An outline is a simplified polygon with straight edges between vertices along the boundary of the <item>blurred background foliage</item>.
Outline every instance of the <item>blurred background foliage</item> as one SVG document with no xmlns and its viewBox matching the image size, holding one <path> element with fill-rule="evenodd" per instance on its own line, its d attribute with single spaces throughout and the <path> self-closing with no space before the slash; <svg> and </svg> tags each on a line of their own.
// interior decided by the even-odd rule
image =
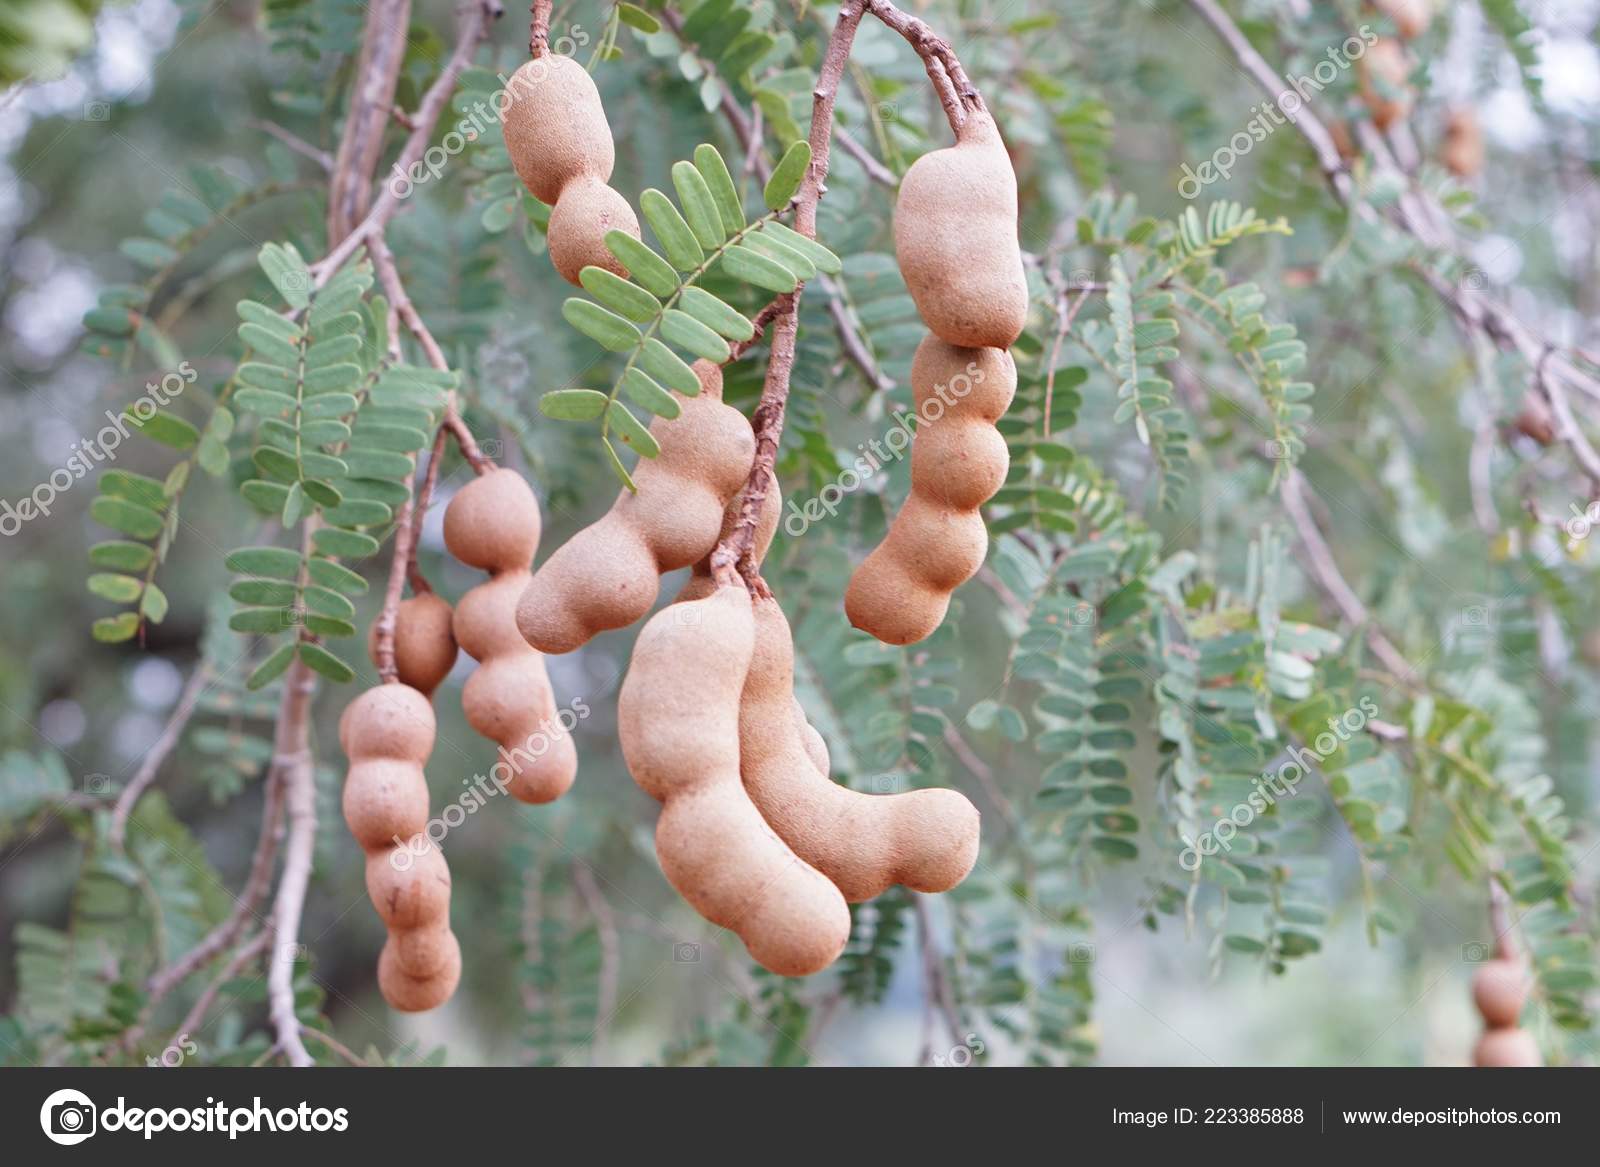
<svg viewBox="0 0 1600 1167">
<path fill-rule="evenodd" d="M 658 874 L 649 837 L 656 806 L 630 782 L 614 742 L 614 700 L 633 630 L 549 662 L 559 700 L 585 699 L 578 787 L 553 807 L 489 805 L 448 839 L 465 979 L 447 1008 L 411 1019 L 384 1007 L 373 976 L 383 936 L 338 808 L 337 712 L 374 672 L 319 693 L 313 735 L 320 795 L 316 867 L 303 930 L 302 1013 L 361 1060 L 412 1063 L 1462 1064 L 1476 1035 L 1466 980 L 1496 941 L 1487 905 L 1496 880 L 1540 982 L 1527 1024 L 1553 1061 L 1591 1062 L 1597 819 L 1593 756 L 1600 636 L 1586 509 L 1595 491 L 1539 404 L 1529 363 L 1460 328 L 1438 290 L 1495 297 L 1592 375 L 1600 278 L 1599 4 L 1456 0 L 1413 42 L 1415 111 L 1394 139 L 1401 170 L 1353 161 L 1356 213 L 1341 206 L 1294 128 L 1275 128 L 1190 204 L 1179 182 L 1250 121 L 1263 99 L 1192 4 L 1169 0 L 909 5 L 950 39 L 1002 124 L 1018 171 L 1034 305 L 1007 432 L 1014 473 L 990 507 L 991 559 L 929 642 L 891 650 L 848 629 L 843 583 L 908 489 L 905 465 L 870 476 L 824 520 L 779 535 L 766 572 L 796 627 L 801 700 L 833 749 L 835 778 L 871 792 L 950 783 L 984 810 L 984 852 L 968 884 L 943 898 L 892 892 L 862 907 L 839 965 L 805 983 L 767 976 L 677 899 Z M 141 0 L 105 7 L 62 0 L 19 0 L 0 12 L 0 163 L 0 499 L 19 502 L 122 408 L 186 360 L 198 377 L 170 411 L 195 437 L 134 434 L 115 466 L 168 484 L 175 463 L 196 461 L 157 533 L 159 602 L 86 589 L 89 547 L 106 540 L 104 474 L 78 478 L 0 544 L 0 1061 L 120 1061 L 157 1057 L 203 977 L 145 1018 L 147 978 L 228 913 L 255 846 L 275 700 L 242 687 L 260 649 L 228 628 L 226 551 L 276 535 L 233 489 L 251 438 L 216 430 L 216 403 L 240 357 L 235 302 L 274 299 L 256 257 L 269 242 L 324 254 L 322 153 L 335 150 L 365 9 L 355 0 Z M 545 506 L 545 553 L 606 508 L 616 482 L 586 432 L 538 414 L 546 390 L 607 384 L 614 370 L 560 316 L 568 292 L 542 254 L 545 209 L 519 193 L 493 132 L 417 189 L 388 235 L 409 288 L 458 373 L 473 430 L 533 480 Z M 770 159 L 803 132 L 833 8 L 779 0 L 703 0 L 678 7 L 559 3 L 551 41 L 595 70 L 618 146 L 613 186 L 635 199 L 704 141 L 718 144 L 754 204 L 760 195 L 722 106 L 758 111 Z M 891 191 L 837 144 L 818 237 L 847 261 L 832 293 L 808 288 L 780 473 L 786 498 L 822 495 L 910 401 L 909 356 L 923 332 L 892 261 Z M 854 144 L 895 174 L 948 134 L 914 53 L 870 18 L 861 29 L 838 115 Z M 1238 0 L 1227 11 L 1277 70 L 1301 76 L 1363 24 L 1390 35 L 1391 17 L 1351 1 Z M 1194 873 L 1183 851 L 1335 718 L 1357 709 L 1374 720 Z M 260 970 L 244 963 L 181 1056 L 245 1064 L 271 1056 Z M 429 770 L 436 808 L 495 758 L 459 714 L 466 658 L 436 697 L 441 733 Z M 117 849 L 106 841 L 108 811 L 201 668 L 199 709 Z M 396 104 L 412 110 L 454 42 L 449 5 L 417 0 Z M 1415 675 L 1399 675 L 1325 593 L 1308 528 Z M 441 505 L 471 471 L 452 460 L 424 530 L 423 571 L 451 599 L 478 581 L 441 549 Z M 461 85 L 481 92 L 525 58 L 525 13 L 510 11 Z M 1461 179 L 1439 165 L 1448 126 L 1464 107 L 1484 129 L 1488 166 Z M 1431 199 L 1461 246 L 1429 248 L 1391 225 L 1390 210 L 1416 194 Z M 1324 121 L 1362 127 L 1359 69 L 1343 69 L 1310 106 Z M 760 349 L 729 370 L 730 400 L 753 403 L 763 369 Z M 867 342 L 873 379 L 840 348 L 839 315 Z M 133 602 L 127 638 L 89 634 Z"/>
</svg>

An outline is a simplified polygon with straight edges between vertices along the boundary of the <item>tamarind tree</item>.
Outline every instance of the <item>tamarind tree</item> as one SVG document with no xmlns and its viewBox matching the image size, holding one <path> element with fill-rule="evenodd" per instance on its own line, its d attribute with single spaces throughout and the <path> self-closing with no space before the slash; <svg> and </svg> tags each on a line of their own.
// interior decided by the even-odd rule
<svg viewBox="0 0 1600 1167">
<path fill-rule="evenodd" d="M 1472 1033 L 1447 1010 L 1481 960 L 1515 956 L 1532 975 L 1522 1026 L 1552 1064 L 1595 1059 L 1595 729 L 1600 662 L 1591 535 L 1600 488 L 1595 95 L 1559 66 L 1596 31 L 1520 0 L 1438 5 L 1221 2 L 664 0 L 503 8 L 499 0 L 144 0 L 105 8 L 89 58 L 64 11 L 87 23 L 98 4 L 25 2 L 0 15 L 8 171 L 0 171 L 0 361 L 7 372 L 0 667 L 0 1063 L 1071 1063 L 1149 1060 L 1466 1061 Z M 837 962 L 807 979 L 774 975 L 669 894 L 648 838 L 659 808 L 628 781 L 616 705 L 645 602 L 539 665 L 581 760 L 570 794 L 535 806 L 481 792 L 506 743 L 461 709 L 466 666 L 413 683 L 398 636 L 404 591 L 451 601 L 527 566 L 447 555 L 440 519 L 450 498 L 510 466 L 535 489 L 544 520 L 538 562 L 643 487 L 663 430 L 715 376 L 755 450 L 692 596 L 624 711 L 630 753 L 671 737 L 664 701 L 733 702 L 703 725 L 731 727 L 746 668 L 694 685 L 757 634 L 698 636 L 692 623 L 746 592 L 792 627 L 793 690 L 832 780 L 867 795 L 955 789 L 983 815 L 975 867 L 938 897 L 868 872 Z M 341 818 L 340 712 L 364 689 L 399 678 L 432 694 L 437 740 L 360 758 L 425 771 L 450 887 L 462 989 L 441 1011 L 410 1022 L 378 998 L 377 954 L 396 927 Z M 938 423 L 912 361 L 929 330 L 985 349 L 1010 405 L 942 402 L 962 425 L 933 474 L 914 465 L 913 441 Z M 605 109 L 525 148 L 507 115 L 540 62 Z M 671 531 L 710 505 L 664 468 Z M 119 36 L 148 50 L 144 81 L 105 65 Z M 1016 211 L 1023 290 L 990 240 Z M 844 611 L 853 571 L 881 544 L 870 597 Z M 741 744 L 716 729 L 705 753 L 730 780 Z M 971 513 L 984 554 L 968 565 L 949 512 Z M 1219 1022 L 1184 1007 L 1198 993 L 1240 1004 Z M 937 182 L 900 186 L 912 163 L 938 149 Z M 936 210 L 954 189 L 971 215 Z"/>
</svg>

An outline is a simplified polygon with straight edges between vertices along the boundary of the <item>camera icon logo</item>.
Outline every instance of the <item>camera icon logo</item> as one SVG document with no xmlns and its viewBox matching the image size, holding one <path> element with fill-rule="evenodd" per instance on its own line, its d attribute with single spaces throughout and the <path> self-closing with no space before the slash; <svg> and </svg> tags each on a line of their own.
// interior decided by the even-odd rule
<svg viewBox="0 0 1600 1167">
<path fill-rule="evenodd" d="M 1462 945 L 1462 959 L 1464 963 L 1481 963 L 1489 960 L 1492 954 L 1492 949 L 1489 944 L 1479 941 L 1473 941 Z"/>
<path fill-rule="evenodd" d="M 673 959 L 676 964 L 695 964 L 700 962 L 701 954 L 701 947 L 698 943 L 690 942 L 678 942 L 673 945 Z"/>
<path fill-rule="evenodd" d="M 43 1103 L 40 1113 L 41 1128 L 50 1140 L 61 1145 L 75 1145 L 94 1135 L 97 1129 L 97 1106 L 84 1094 L 74 1089 L 61 1089 L 50 1094 Z"/>
<path fill-rule="evenodd" d="M 107 122 L 110 117 L 110 104 L 102 101 L 94 101 L 85 104 L 83 108 L 83 120 L 87 122 Z"/>
</svg>

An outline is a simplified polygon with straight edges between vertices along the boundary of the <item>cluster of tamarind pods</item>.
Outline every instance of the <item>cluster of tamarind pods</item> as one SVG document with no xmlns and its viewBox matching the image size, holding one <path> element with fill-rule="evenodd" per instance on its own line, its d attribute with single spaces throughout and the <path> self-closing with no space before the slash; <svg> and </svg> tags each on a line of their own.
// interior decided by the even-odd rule
<svg viewBox="0 0 1600 1167">
<path fill-rule="evenodd" d="M 397 1010 L 430 1009 L 449 996 L 460 974 L 460 948 L 449 928 L 449 870 L 427 833 L 428 791 L 422 772 L 436 733 L 430 696 L 463 650 L 479 663 L 463 689 L 463 709 L 474 730 L 499 744 L 505 792 L 531 804 L 552 801 L 571 787 L 578 763 L 570 735 L 561 733 L 543 655 L 566 653 L 649 614 L 666 573 L 692 568 L 683 592 L 644 625 L 617 700 L 620 746 L 635 783 L 661 803 L 655 843 L 663 875 L 704 918 L 737 934 L 757 961 L 777 974 L 807 975 L 828 966 L 844 948 L 850 925 L 849 907 L 897 885 L 928 893 L 954 888 L 976 863 L 980 814 L 966 797 L 948 788 L 866 795 L 831 780 L 827 747 L 795 698 L 793 633 L 778 601 L 713 576 L 709 557 L 737 525 L 757 449 L 750 421 L 722 399 L 722 369 L 704 359 L 693 366 L 700 391 L 649 425 L 660 453 L 641 462 L 608 511 L 531 570 L 542 526 L 536 496 L 515 470 L 491 469 L 454 494 L 444 513 L 444 541 L 451 556 L 489 574 L 452 608 L 431 592 L 400 604 L 393 638 L 395 681 L 365 692 L 344 713 L 340 737 L 351 763 L 343 800 L 348 826 L 368 854 L 368 890 L 391 935 L 380 961 L 380 989 Z M 979 508 L 1004 482 L 1008 450 L 995 425 L 1014 395 L 1017 371 L 1007 350 L 1023 329 L 1029 299 L 1018 240 L 1016 178 L 994 121 L 977 101 L 950 146 L 918 159 L 903 180 L 894 225 L 897 260 L 928 331 L 911 372 L 920 420 L 912 445 L 912 491 L 883 541 L 853 575 L 844 602 L 850 621 L 886 643 L 904 645 L 926 638 L 944 619 L 951 592 L 980 568 L 988 542 Z M 535 196 L 553 205 L 547 236 L 553 265 L 574 284 L 587 265 L 627 274 L 603 241 L 611 229 L 640 234 L 629 203 L 608 186 L 615 150 L 597 89 L 581 65 L 547 54 L 524 64 L 512 84 L 504 136 L 517 173 Z M 780 506 L 775 482 L 761 501 L 754 553 L 758 565 L 775 533 Z"/>
</svg>

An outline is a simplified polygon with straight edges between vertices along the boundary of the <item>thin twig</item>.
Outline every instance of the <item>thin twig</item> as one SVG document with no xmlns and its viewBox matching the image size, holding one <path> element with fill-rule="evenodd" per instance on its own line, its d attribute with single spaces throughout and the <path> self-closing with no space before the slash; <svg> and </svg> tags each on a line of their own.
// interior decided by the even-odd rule
<svg viewBox="0 0 1600 1167">
<path fill-rule="evenodd" d="M 235 978 L 267 945 L 271 938 L 271 929 L 262 929 L 242 945 L 201 993 L 175 1030 L 169 1045 L 179 1047 L 202 1027 L 205 1017 L 224 986 Z"/>
<path fill-rule="evenodd" d="M 835 129 L 835 138 L 843 149 L 860 164 L 869 179 L 892 190 L 898 190 L 900 178 L 865 147 L 841 127 Z"/>
<path fill-rule="evenodd" d="M 309 143 L 278 124 L 264 119 L 252 118 L 245 122 L 246 126 L 263 132 L 277 139 L 291 150 L 313 161 L 325 172 L 331 172 L 335 161 L 331 154 Z"/>
<path fill-rule="evenodd" d="M 330 245 L 342 239 L 366 212 L 371 202 L 372 182 L 382 149 L 384 133 L 391 116 L 396 88 L 406 52 L 412 0 L 370 0 L 349 106 L 337 153 L 331 168 L 327 213 L 327 234 Z"/>
<path fill-rule="evenodd" d="M 293 982 L 295 961 L 303 952 L 297 938 L 312 866 L 316 819 L 314 770 L 309 748 L 309 713 L 316 679 L 298 656 L 285 676 L 283 701 L 274 746 L 283 766 L 286 814 L 288 826 L 285 860 L 272 915 L 272 942 L 268 972 L 268 990 L 271 1018 L 278 1043 L 292 1066 L 308 1066 L 314 1064 L 300 1037 Z"/>
<path fill-rule="evenodd" d="M 118 853 L 124 850 L 127 824 L 135 804 L 156 777 L 176 746 L 211 678 L 210 668 L 203 661 L 192 672 L 166 724 L 155 742 L 146 753 L 137 773 L 121 792 L 114 807 L 108 832 L 108 842 Z"/>
<path fill-rule="evenodd" d="M 548 40 L 553 4 L 553 0 L 534 0 L 531 6 L 529 49 L 530 57 L 537 58 L 548 53 Z"/>
<path fill-rule="evenodd" d="M 1313 575 L 1348 623 L 1363 630 L 1374 654 L 1394 676 L 1410 686 L 1422 685 L 1422 677 L 1373 621 L 1368 610 L 1341 573 L 1330 549 L 1307 506 L 1304 494 L 1306 488 L 1303 476 L 1297 469 L 1285 476 L 1280 492 L 1286 512 L 1296 528 L 1311 564 Z"/>
</svg>

